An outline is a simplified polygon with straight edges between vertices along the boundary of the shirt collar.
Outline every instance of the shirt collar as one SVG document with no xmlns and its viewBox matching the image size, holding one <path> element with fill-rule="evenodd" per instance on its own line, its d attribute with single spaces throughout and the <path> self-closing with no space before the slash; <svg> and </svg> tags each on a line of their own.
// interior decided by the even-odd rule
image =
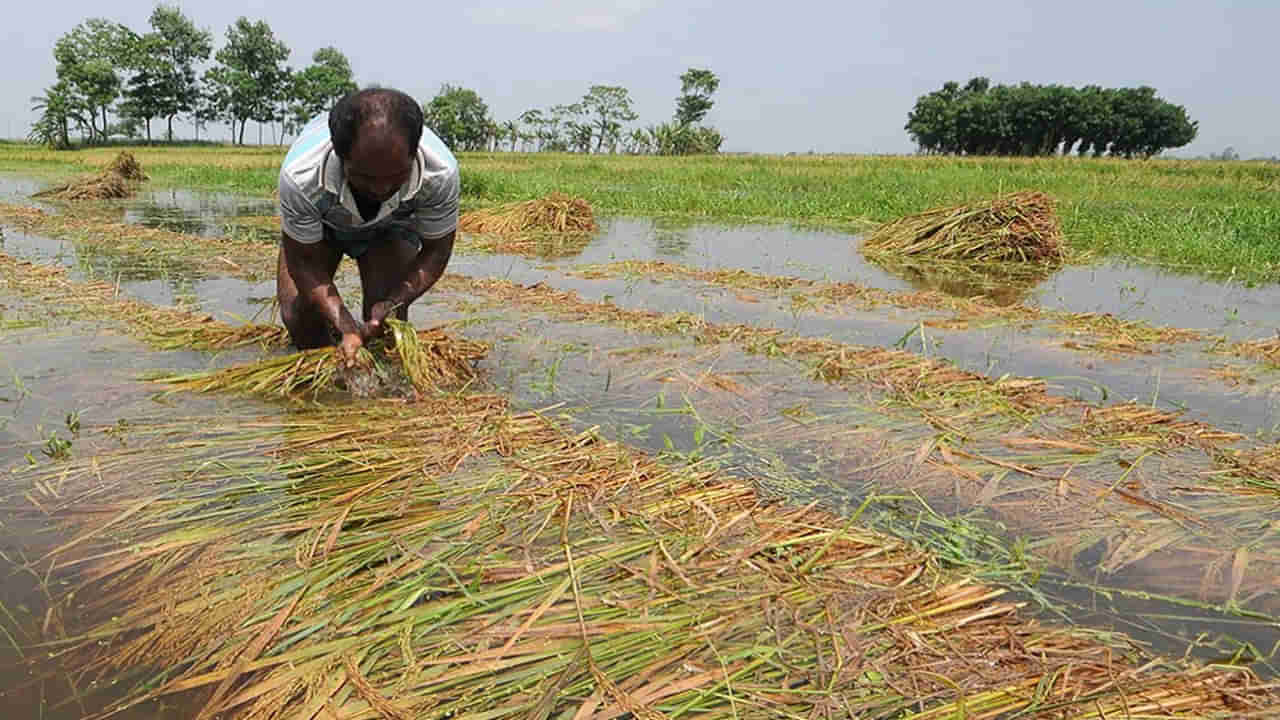
<svg viewBox="0 0 1280 720">
<path fill-rule="evenodd" d="M 351 213 L 352 217 L 358 219 L 362 218 L 343 172 L 341 160 L 331 148 L 324 158 L 322 172 L 323 187 L 326 191 L 338 196 L 340 204 Z M 394 211 L 403 201 L 407 201 L 419 192 L 423 181 L 422 162 L 422 154 L 420 150 L 415 155 L 410 178 L 397 193 L 382 204 L 375 219 L 364 224 L 376 223 Z"/>
</svg>

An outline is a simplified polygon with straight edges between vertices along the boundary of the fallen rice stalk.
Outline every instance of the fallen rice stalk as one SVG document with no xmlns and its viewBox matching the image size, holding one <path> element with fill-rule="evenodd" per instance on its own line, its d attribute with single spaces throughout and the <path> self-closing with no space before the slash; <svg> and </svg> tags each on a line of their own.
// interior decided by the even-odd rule
<svg viewBox="0 0 1280 720">
<path fill-rule="evenodd" d="M 1277 698 L 1246 671 L 1155 663 L 1121 639 L 1029 622 L 995 589 L 945 577 L 922 553 L 820 510 L 768 502 L 736 479 L 696 468 L 673 468 L 592 435 L 569 435 L 536 414 L 511 414 L 494 395 L 434 395 L 416 404 L 382 403 L 304 412 L 292 416 L 195 424 L 220 461 L 204 463 L 187 442 L 121 451 L 63 465 L 22 490 L 93 539 L 57 550 L 45 561 L 86 570 L 73 592 L 84 626 L 48 641 L 70 678 L 141 681 L 115 711 L 178 692 L 197 692 L 207 713 L 230 718 L 309 718 L 327 706 L 340 717 L 620 717 L 628 712 L 711 717 L 806 717 L 829 710 L 863 718 L 952 717 L 961 705 L 974 718 L 1070 707 L 1122 715 L 1125 703 L 1159 719 L 1191 707 L 1202 713 L 1275 709 Z M 175 426 L 154 431 L 188 439 L 191 429 Z"/>
<path fill-rule="evenodd" d="M 484 344 L 452 337 L 437 328 L 415 332 L 407 323 L 392 319 L 388 322 L 394 337 L 393 343 L 378 342 L 360 350 L 358 367 L 348 369 L 343 366 L 337 348 L 326 347 L 266 358 L 251 363 L 202 372 L 163 376 L 154 379 L 178 390 L 201 392 L 222 392 L 271 397 L 288 396 L 306 390 L 314 397 L 341 386 L 363 396 L 372 395 L 383 389 L 397 385 L 396 374 L 402 374 L 412 389 L 420 393 L 437 392 L 447 388 L 456 388 L 476 379 L 475 363 L 484 356 L 488 348 Z"/>
</svg>

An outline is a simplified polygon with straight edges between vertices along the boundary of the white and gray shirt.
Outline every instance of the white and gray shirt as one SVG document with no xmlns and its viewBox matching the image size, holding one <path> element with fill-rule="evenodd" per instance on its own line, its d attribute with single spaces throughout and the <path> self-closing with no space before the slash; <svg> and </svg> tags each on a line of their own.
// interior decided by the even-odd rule
<svg viewBox="0 0 1280 720">
<path fill-rule="evenodd" d="M 312 244 L 323 240 L 325 226 L 340 232 L 359 232 L 383 229 L 393 224 L 407 226 L 427 240 L 442 237 L 456 229 L 460 188 L 457 160 L 441 140 L 424 126 L 410 178 L 397 193 L 383 203 L 373 221 L 364 221 L 346 182 L 341 160 L 333 149 L 326 113 L 311 120 L 290 147 L 281 168 L 278 190 L 283 231 L 299 243 Z"/>
</svg>

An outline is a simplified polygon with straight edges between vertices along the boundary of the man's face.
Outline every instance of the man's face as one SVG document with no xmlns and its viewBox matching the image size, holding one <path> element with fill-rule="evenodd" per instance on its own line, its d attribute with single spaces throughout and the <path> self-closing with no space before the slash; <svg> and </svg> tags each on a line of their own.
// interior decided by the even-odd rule
<svg viewBox="0 0 1280 720">
<path fill-rule="evenodd" d="M 345 176 L 352 192 L 359 200 L 381 204 L 394 195 L 410 178 L 413 166 L 412 156 L 404 139 L 395 133 L 375 131 L 358 134 L 349 157 L 343 164 Z"/>
</svg>

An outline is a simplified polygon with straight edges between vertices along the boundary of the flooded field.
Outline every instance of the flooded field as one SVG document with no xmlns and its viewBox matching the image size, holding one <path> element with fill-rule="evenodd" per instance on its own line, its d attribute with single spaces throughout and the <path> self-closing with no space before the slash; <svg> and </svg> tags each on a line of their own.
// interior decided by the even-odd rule
<svg viewBox="0 0 1280 720">
<path fill-rule="evenodd" d="M 483 568 L 503 578 L 519 553 L 556 588 L 505 645 L 554 616 L 539 643 L 616 626 L 622 644 L 652 636 L 655 625 L 633 628 L 611 612 L 637 600 L 596 587 L 569 612 L 579 581 L 561 546 L 572 531 L 599 543 L 581 557 L 611 559 L 674 604 L 653 610 L 674 636 L 689 631 L 673 608 L 699 606 L 701 595 L 740 592 L 716 580 L 728 569 L 696 559 L 721 540 L 737 564 L 785 535 L 754 497 L 719 505 L 722 478 L 742 479 L 764 497 L 853 519 L 906 545 L 845 547 L 835 527 L 779 544 L 781 562 L 764 575 L 812 619 L 826 612 L 789 582 L 834 547 L 841 562 L 884 554 L 884 565 L 857 577 L 882 594 L 939 570 L 1002 590 L 998 606 L 977 590 L 954 605 L 956 627 L 1012 612 L 1099 638 L 1118 630 L 1154 652 L 1241 667 L 1274 681 L 1280 638 L 1280 460 L 1270 465 L 1280 427 L 1280 368 L 1221 351 L 1223 344 L 1273 335 L 1280 285 L 1251 288 L 1118 263 L 1071 267 L 1001 297 L 989 314 L 956 322 L 951 309 L 907 302 L 922 288 L 967 297 L 975 288 L 868 263 L 854 235 L 777 226 L 722 226 L 616 217 L 573 252 L 511 254 L 461 246 L 439 287 L 414 306 L 409 321 L 487 344 L 478 384 L 439 402 L 439 426 L 422 425 L 423 440 L 384 438 L 388 449 L 354 443 L 346 456 L 307 444 L 350 414 L 403 421 L 413 405 L 370 408 L 340 396 L 318 408 L 219 394 L 165 393 L 145 375 L 225 367 L 260 356 L 252 346 L 216 353 L 158 350 L 113 302 L 116 296 L 238 323 L 273 323 L 270 232 L 254 237 L 239 220 L 273 212 L 262 199 L 173 190 L 94 209 L 106 232 L 86 226 L 64 233 L 1 221 L 11 274 L 27 261 L 64 269 L 66 288 L 105 282 L 114 294 L 60 300 L 11 278 L 0 294 L 0 464 L 12 478 L 0 546 L 18 570 L 0 598 L 11 621 L 14 652 L 53 628 L 75 638 L 76 613 L 55 598 L 53 583 L 76 583 L 82 568 L 111 587 L 149 583 L 161 570 L 108 555 L 60 561 L 72 543 L 115 536 L 109 508 L 148 515 L 149 526 L 119 532 L 133 556 L 235 569 L 272 598 L 254 622 L 292 633 L 278 652 L 304 680 L 263 659 L 267 681 L 235 702 L 265 703 L 293 682 L 312 700 L 332 672 L 391 678 L 391 661 L 448 614 L 403 621 L 449 597 L 490 591 Z M 319 518 L 306 530 L 312 550 L 349 554 L 375 570 L 366 586 L 333 578 L 333 593 L 387 602 L 388 615 L 356 624 L 374 600 L 343 616 L 271 582 L 310 569 L 283 536 Z M 626 489 L 671 522 L 661 484 L 706 526 L 683 552 L 621 532 L 628 514 L 591 505 Z M 78 686 L 19 662 L 6 697 L 48 717 L 73 717 L 136 694 L 133 685 L 81 705 Z M 1198 333 L 1167 345 L 1143 341 L 1139 353 L 1082 349 L 1083 323 L 1062 329 L 1068 313 L 1095 313 Z M 394 497 L 370 467 L 400 478 L 426 471 L 434 482 L 475 489 L 476 507 L 439 489 L 441 507 L 465 508 L 466 522 L 427 514 L 419 527 L 401 523 L 413 484 Z M 356 626 L 381 639 L 344 672 L 312 665 L 310 638 L 339 645 Z M 549 678 L 573 668 L 572 654 L 540 646 L 534 681 L 512 680 L 507 710 L 533 704 Z M 714 687 L 751 686 L 784 677 L 782 667 L 716 676 L 711 653 L 665 681 L 717 678 Z M 184 645 L 187 689 L 216 684 L 234 656 Z M 127 624 L 99 638 L 133 653 L 165 653 L 175 637 Z M 442 567 L 426 595 L 383 597 L 385 578 Z M 121 240 L 120 224 L 167 231 L 175 246 L 146 253 Z M 883 291 L 876 302 L 811 300 L 821 289 L 840 285 Z M 489 659 L 498 641 L 421 653 L 422 669 L 461 653 Z M 558 473 L 560 455 L 576 469 L 567 500 L 531 481 Z M 736 653 L 718 661 L 736 673 L 758 641 L 729 633 L 715 638 Z M 534 419 L 545 417 L 573 433 L 596 432 L 607 448 L 556 439 Z M 259 433 L 232 448 L 173 444 L 173 438 L 234 437 L 241 426 Z M 192 593 L 232 597 L 232 588 L 209 576 L 180 575 Z M 137 426 L 151 456 L 123 454 L 116 427 Z M 0 199 L 18 205 L 39 183 L 0 177 Z M 26 501 L 34 498 L 95 531 L 61 521 L 55 532 Z M 379 702 L 361 689 L 326 696 L 371 712 Z M 323 509 L 367 494 L 369 505 L 350 520 Z M 618 645 L 616 667 L 667 666 Z M 454 608 L 477 633 L 516 627 Z M 859 620 L 869 634 L 924 613 L 931 599 L 896 620 Z M 86 619 L 118 615 L 139 624 L 132 608 L 87 606 Z M 428 702 L 407 686 L 396 690 L 397 713 Z M 488 536 L 494 516 L 525 535 L 525 545 L 507 545 L 510 531 Z M 495 449 L 443 456 L 455 437 Z M 633 272 L 625 261 L 662 261 L 679 271 Z M 379 522 L 416 549 L 377 544 Z M 724 532 L 758 513 L 762 535 Z M 131 708 L 153 718 L 178 692 Z M 1037 631 L 1009 620 L 1008 635 L 1039 644 Z M 936 710 L 954 701 L 942 682 L 928 691 Z M 736 270 L 786 281 L 728 283 Z M 418 682 L 438 693 L 450 685 L 425 669 Z M 345 297 L 359 296 L 350 266 L 339 281 Z M 478 570 L 454 552 L 464 547 L 485 557 Z M 217 627 L 249 641 L 259 637 L 227 621 Z M 303 470 L 335 479 L 333 488 L 315 487 Z M 104 670 L 121 660 L 103 651 L 91 665 Z M 501 598 L 487 594 L 475 607 L 494 611 Z M 277 533 L 253 534 L 264 515 Z M 672 657 L 695 652 L 673 640 Z M 127 591 L 141 609 L 160 607 Z M 292 626 L 304 609 L 315 624 Z M 647 466 L 653 456 L 676 470 Z"/>
</svg>

